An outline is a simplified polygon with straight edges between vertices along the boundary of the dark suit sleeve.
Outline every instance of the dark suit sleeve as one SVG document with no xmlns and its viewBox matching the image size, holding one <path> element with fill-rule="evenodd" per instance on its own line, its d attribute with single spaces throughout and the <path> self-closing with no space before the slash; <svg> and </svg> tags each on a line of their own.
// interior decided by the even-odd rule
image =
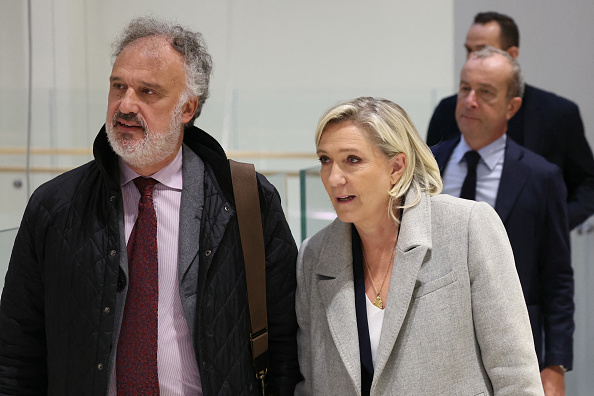
<svg viewBox="0 0 594 396">
<path fill-rule="evenodd" d="M 578 107 L 572 103 L 557 120 L 558 124 L 556 127 L 563 132 L 566 138 L 566 149 L 565 162 L 563 165 L 565 182 L 568 192 L 568 204 L 569 226 L 571 230 L 586 220 L 590 215 L 594 214 L 594 160 L 592 152 L 584 133 L 584 129 Z"/>
<path fill-rule="evenodd" d="M 434 112 L 429 124 L 426 140 L 427 146 L 433 146 L 438 144 L 443 141 L 449 140 L 461 135 L 455 119 L 455 113 L 457 96 L 455 95 L 441 100 Z"/>
<path fill-rule="evenodd" d="M 539 261 L 541 267 L 540 276 L 540 288 L 543 314 L 544 342 L 544 366 L 555 365 L 562 365 L 568 368 L 572 367 L 573 357 L 574 305 L 573 298 L 574 290 L 573 271 L 571 265 L 568 225 L 566 219 L 566 196 L 564 183 L 559 169 L 555 168 L 555 172 L 551 175 L 548 185 L 546 215 L 546 221 Z"/>
<path fill-rule="evenodd" d="M 259 181 L 264 191 L 261 204 L 266 260 L 266 282 L 267 304 L 269 335 L 269 352 L 268 385 L 270 393 L 276 396 L 293 395 L 295 386 L 301 379 L 297 355 L 297 322 L 295 310 L 296 271 L 297 249 L 282 208 L 279 195 L 275 188 L 263 177 L 259 174 Z"/>
</svg>

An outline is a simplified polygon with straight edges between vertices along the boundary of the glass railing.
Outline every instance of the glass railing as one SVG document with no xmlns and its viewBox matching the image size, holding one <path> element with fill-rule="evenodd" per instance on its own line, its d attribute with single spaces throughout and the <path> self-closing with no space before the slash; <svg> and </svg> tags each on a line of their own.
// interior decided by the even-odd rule
<svg viewBox="0 0 594 396">
<path fill-rule="evenodd" d="M 13 229 L 0 230 L 0 291 L 3 289 L 5 276 L 7 270 L 10 257 L 12 249 L 17 232 L 18 228 L 11 228 Z"/>
<path fill-rule="evenodd" d="M 594 377 L 592 373 L 594 362 L 594 290 L 592 286 L 594 282 L 594 216 L 576 230 L 571 233 L 572 265 L 574 270 L 575 290 L 574 297 L 575 305 L 574 360 L 573 371 L 568 372 L 566 378 L 566 385 L 567 395 L 587 395 L 592 394 L 594 387 Z"/>
<path fill-rule="evenodd" d="M 319 166 L 300 170 L 300 196 L 301 206 L 300 231 L 301 241 L 313 235 L 330 223 L 336 218 L 336 214 L 320 179 L 320 171 Z"/>
</svg>

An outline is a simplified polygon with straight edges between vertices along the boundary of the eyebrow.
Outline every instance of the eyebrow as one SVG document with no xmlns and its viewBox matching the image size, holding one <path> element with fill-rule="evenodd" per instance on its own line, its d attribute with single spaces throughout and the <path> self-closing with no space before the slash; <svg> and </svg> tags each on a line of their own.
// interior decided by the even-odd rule
<svg viewBox="0 0 594 396">
<path fill-rule="evenodd" d="M 498 90 L 497 89 L 494 85 L 482 83 L 480 83 L 479 82 L 478 87 L 486 87 L 490 88 L 494 90 Z M 473 85 L 468 82 L 464 80 L 461 80 L 460 83 L 461 86 L 463 84 L 471 86 L 469 85 Z"/>
<path fill-rule="evenodd" d="M 145 81 L 139 81 L 140 85 L 149 88 L 154 89 L 158 91 L 164 91 L 163 86 L 159 85 L 161 84 L 152 83 Z M 123 81 L 123 79 L 117 76 L 110 76 L 109 80 L 110 80 L 111 83 L 121 81 Z"/>
<path fill-rule="evenodd" d="M 349 152 L 350 153 L 360 154 L 362 152 L 355 147 L 351 147 L 353 148 L 347 148 L 339 149 L 338 152 L 339 153 Z M 325 150 L 319 149 L 315 152 L 318 154 L 324 154 L 328 152 Z"/>
<path fill-rule="evenodd" d="M 474 50 L 474 52 L 479 51 L 487 46 L 486 44 L 476 45 L 476 50 Z M 467 44 L 465 42 L 464 47 L 465 49 L 470 52 L 473 52 L 472 48 Z"/>
</svg>

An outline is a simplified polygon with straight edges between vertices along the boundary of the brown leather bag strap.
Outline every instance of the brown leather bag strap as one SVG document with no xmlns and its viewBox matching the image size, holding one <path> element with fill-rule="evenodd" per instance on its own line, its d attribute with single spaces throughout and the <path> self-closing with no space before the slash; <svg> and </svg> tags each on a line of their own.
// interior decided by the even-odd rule
<svg viewBox="0 0 594 396">
<path fill-rule="evenodd" d="M 262 381 L 266 373 L 268 364 L 268 336 L 266 298 L 265 255 L 259 196 L 255 169 L 253 164 L 243 163 L 232 160 L 229 160 L 242 248 L 244 257 L 251 326 L 251 332 L 250 336 L 254 366 L 256 370 L 256 376 Z"/>
</svg>

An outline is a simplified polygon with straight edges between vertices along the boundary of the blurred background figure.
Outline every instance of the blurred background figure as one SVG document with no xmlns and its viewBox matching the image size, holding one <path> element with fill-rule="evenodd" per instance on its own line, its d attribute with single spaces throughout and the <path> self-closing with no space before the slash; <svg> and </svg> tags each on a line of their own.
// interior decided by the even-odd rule
<svg viewBox="0 0 594 396">
<path fill-rule="evenodd" d="M 583 222 L 594 213 L 594 161 L 590 147 L 585 137 L 583 124 L 577 105 L 569 100 L 530 85 L 526 84 L 520 108 L 508 123 L 507 135 L 517 143 L 533 151 L 558 166 L 562 171 L 567 190 L 568 212 L 570 230 Z M 468 31 L 465 43 L 467 55 L 488 45 L 504 50 L 514 59 L 519 58 L 519 29 L 513 19 L 506 15 L 494 12 L 481 12 L 476 15 L 473 24 Z M 455 120 L 456 94 L 442 100 L 436 108 L 429 125 L 426 141 L 431 146 L 460 135 L 460 130 Z"/>
<path fill-rule="evenodd" d="M 529 313 L 543 383 L 546 395 L 564 395 L 564 371 L 571 369 L 573 361 L 574 301 L 574 283 L 570 252 L 566 205 L 566 190 L 559 167 L 514 142 L 506 133 L 508 120 L 515 115 L 522 103 L 523 79 L 519 64 L 507 52 L 488 46 L 471 53 L 461 73 L 460 88 L 457 96 L 456 121 L 463 135 L 432 147 L 442 173 L 445 193 L 455 196 L 489 203 L 496 210 L 504 224 L 513 249 L 515 261 Z"/>
</svg>

